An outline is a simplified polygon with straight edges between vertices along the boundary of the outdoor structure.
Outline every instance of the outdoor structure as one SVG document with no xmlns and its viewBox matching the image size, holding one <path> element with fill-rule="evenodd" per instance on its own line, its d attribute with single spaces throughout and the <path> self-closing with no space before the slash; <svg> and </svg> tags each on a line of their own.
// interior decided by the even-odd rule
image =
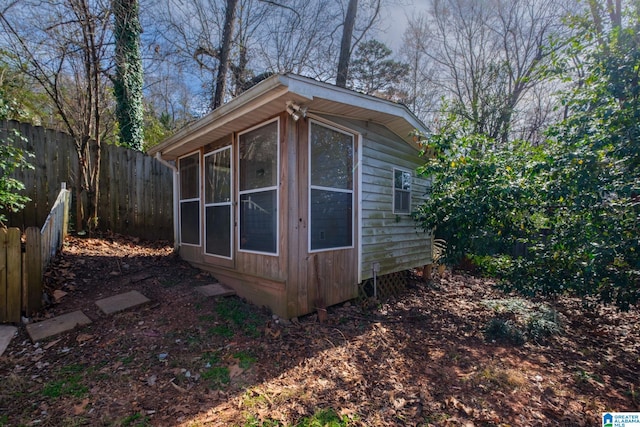
<svg viewBox="0 0 640 427">
<path fill-rule="evenodd" d="M 357 297 L 359 283 L 366 279 L 431 263 L 431 235 L 419 229 L 409 214 L 426 195 L 428 181 L 416 175 L 415 170 L 424 160 L 419 157 L 419 148 L 412 135 L 415 129 L 425 131 L 424 126 L 405 106 L 296 75 L 287 74 L 271 76 L 149 151 L 161 160 L 175 162 L 174 194 L 176 215 L 176 241 L 181 257 L 197 267 L 212 272 L 215 277 L 255 304 L 267 306 L 275 313 L 288 319 Z"/>
</svg>

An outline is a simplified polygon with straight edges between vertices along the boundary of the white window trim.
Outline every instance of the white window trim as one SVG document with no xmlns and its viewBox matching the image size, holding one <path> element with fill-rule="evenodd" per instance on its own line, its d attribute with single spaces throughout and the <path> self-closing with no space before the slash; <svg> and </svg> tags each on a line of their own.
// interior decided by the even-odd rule
<svg viewBox="0 0 640 427">
<path fill-rule="evenodd" d="M 340 127 L 319 120 L 309 119 L 308 134 L 308 188 L 308 195 L 307 199 L 308 207 L 307 209 L 308 213 L 307 223 L 308 223 L 307 239 L 308 243 L 308 253 L 315 253 L 332 251 L 353 249 L 355 240 L 355 197 L 356 195 L 353 187 L 356 185 L 356 177 L 354 171 L 354 163 L 358 152 L 356 144 L 357 138 L 356 134 Z M 312 168 L 311 159 L 311 137 L 312 123 L 319 125 L 346 135 L 351 137 L 353 153 L 352 164 L 352 190 L 329 187 L 311 185 L 311 172 Z M 334 247 L 330 248 L 314 249 L 311 248 L 311 190 L 315 190 L 330 191 L 338 193 L 349 193 L 352 195 L 351 199 L 352 203 L 351 228 L 351 246 L 346 246 Z"/>
<path fill-rule="evenodd" d="M 179 202 L 179 211 L 180 245 L 195 247 L 202 247 L 202 241 L 202 205 L 201 201 L 202 195 L 201 180 L 202 182 L 202 162 L 199 149 L 188 154 L 178 157 L 177 163 L 178 167 L 178 172 L 180 175 L 180 160 L 197 154 L 198 160 L 199 179 L 197 184 L 198 186 L 198 198 L 182 199 L 180 193 L 178 196 Z M 183 236 L 182 233 L 182 208 L 181 210 L 182 203 L 194 202 L 197 201 L 200 220 L 198 226 L 198 244 L 186 243 L 182 241 Z M 180 176 L 180 184 L 178 189 L 179 193 L 181 192 L 182 181 Z"/>
<path fill-rule="evenodd" d="M 205 179 L 205 173 L 204 169 L 207 157 L 214 155 L 225 150 L 230 150 L 230 172 L 231 176 L 230 183 L 230 202 L 206 203 L 206 195 L 203 194 L 205 202 L 204 205 L 203 225 L 204 231 L 204 251 L 205 255 L 229 260 L 233 260 L 234 248 L 234 243 L 233 239 L 234 233 L 234 211 L 233 207 L 234 189 L 234 159 L 232 145 L 230 145 L 213 151 L 204 155 L 203 164 L 203 174 L 202 172 L 203 188 L 206 182 Z M 215 207 L 218 206 L 229 206 L 231 214 L 230 217 L 230 252 L 231 256 L 227 257 L 222 255 L 210 253 L 207 252 L 206 238 L 207 232 L 206 209 L 209 207 Z"/>
<path fill-rule="evenodd" d="M 393 214 L 398 215 L 411 215 L 412 197 L 412 192 L 414 181 L 413 173 L 409 170 L 404 168 L 394 167 L 392 174 L 392 198 Z M 410 187 L 408 191 L 409 195 L 409 204 L 407 212 L 397 212 L 395 204 L 396 196 L 396 191 L 407 192 L 407 190 L 397 189 L 395 186 L 395 176 L 397 170 L 404 173 L 409 173 L 411 178 Z"/>
<path fill-rule="evenodd" d="M 236 138 L 237 144 L 237 158 L 238 164 L 237 168 L 238 178 L 238 192 L 236 214 L 236 218 L 238 218 L 237 236 L 238 248 L 238 252 L 272 256 L 278 257 L 280 246 L 280 117 L 275 118 L 264 122 L 238 133 Z M 239 164 L 240 160 L 240 137 L 244 134 L 268 125 L 274 122 L 277 122 L 276 129 L 277 127 L 276 144 L 277 148 L 276 155 L 276 186 L 240 191 L 240 169 Z M 255 251 L 240 248 L 241 239 L 241 225 L 240 221 L 241 201 L 241 196 L 247 194 L 262 192 L 273 191 L 275 188 L 276 194 L 276 253 L 269 252 Z"/>
</svg>

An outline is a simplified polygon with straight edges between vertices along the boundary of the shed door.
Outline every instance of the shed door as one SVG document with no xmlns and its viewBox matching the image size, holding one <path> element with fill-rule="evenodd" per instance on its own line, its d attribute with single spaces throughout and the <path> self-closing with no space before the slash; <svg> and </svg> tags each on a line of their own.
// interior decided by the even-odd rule
<svg viewBox="0 0 640 427">
<path fill-rule="evenodd" d="M 301 192 L 306 203 L 300 203 L 300 209 L 307 212 L 300 216 L 306 220 L 307 227 L 301 227 L 300 232 L 306 234 L 299 239 L 306 247 L 300 248 L 307 254 L 306 277 L 309 287 L 310 304 L 322 303 L 329 305 L 351 299 L 357 295 L 357 210 L 356 139 L 353 134 L 309 119 L 307 141 L 302 141 L 301 153 L 306 152 L 308 168 L 301 168 L 300 185 L 305 187 Z"/>
</svg>

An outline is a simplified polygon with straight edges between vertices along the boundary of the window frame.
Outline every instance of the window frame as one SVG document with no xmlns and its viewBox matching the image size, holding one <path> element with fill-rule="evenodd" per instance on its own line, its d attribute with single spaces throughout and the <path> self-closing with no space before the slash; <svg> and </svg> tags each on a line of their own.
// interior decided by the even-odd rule
<svg viewBox="0 0 640 427">
<path fill-rule="evenodd" d="M 202 247 L 202 225 L 201 227 L 202 220 L 201 203 L 202 191 L 201 187 L 202 169 L 201 152 L 198 150 L 179 157 L 178 157 L 177 162 L 180 179 L 179 193 L 178 197 L 179 201 L 179 219 L 180 241 L 180 245 L 196 247 Z M 192 156 L 196 156 L 198 161 L 197 166 L 198 176 L 196 180 L 198 198 L 194 198 L 182 199 L 182 174 L 181 176 L 182 169 L 180 163 L 181 160 Z M 193 203 L 197 201 L 198 207 L 197 211 L 198 213 L 198 222 L 197 227 L 198 243 L 183 242 L 182 223 L 183 218 L 182 211 L 182 205 L 188 203 Z"/>
<path fill-rule="evenodd" d="M 237 240 L 237 252 L 263 255 L 279 257 L 280 251 L 280 218 L 279 216 L 280 208 L 280 139 L 281 133 L 279 117 L 275 117 L 238 133 L 236 137 L 236 150 L 237 166 L 236 171 L 238 178 L 238 184 L 236 218 L 238 223 L 236 236 Z M 241 190 L 241 169 L 240 164 L 241 160 L 240 151 L 240 139 L 242 135 L 263 127 L 267 126 L 275 122 L 276 124 L 276 172 L 276 184 L 272 186 L 248 190 Z M 245 249 L 242 248 L 241 240 L 242 230 L 242 219 L 241 214 L 242 206 L 242 196 L 246 194 L 259 193 L 275 190 L 275 220 L 276 224 L 275 235 L 275 252 L 268 252 Z"/>
<path fill-rule="evenodd" d="M 393 192 L 392 199 L 393 213 L 397 215 L 411 215 L 412 197 L 413 177 L 413 173 L 409 170 L 403 168 L 395 167 L 394 166 L 392 176 L 392 186 Z M 408 190 L 401 189 L 396 187 L 396 172 L 406 173 L 409 174 L 410 179 L 409 186 Z M 406 211 L 399 211 L 396 206 L 396 192 L 408 193 L 408 206 Z"/>
<path fill-rule="evenodd" d="M 308 197 L 307 196 L 308 210 L 307 218 L 308 224 L 307 239 L 308 253 L 315 253 L 342 250 L 352 250 L 355 246 L 355 231 L 356 221 L 355 217 L 356 195 L 357 176 L 354 172 L 354 168 L 358 153 L 357 146 L 357 134 L 342 128 L 319 120 L 309 119 L 307 151 L 308 173 L 307 181 Z M 312 146 L 312 132 L 313 124 L 329 129 L 348 136 L 351 138 L 352 155 L 351 164 L 351 189 L 345 189 L 312 185 L 311 181 L 312 177 Z M 351 234 L 350 238 L 351 244 L 347 246 L 343 246 L 315 249 L 312 248 L 312 198 L 311 196 L 312 190 L 329 191 L 337 193 L 351 194 Z"/>
<path fill-rule="evenodd" d="M 208 256 L 212 256 L 233 261 L 234 247 L 234 157 L 232 144 L 207 153 L 203 157 L 203 172 L 202 176 L 203 182 L 206 186 L 206 165 L 207 157 L 213 156 L 226 150 L 229 150 L 230 162 L 229 161 L 230 169 L 230 193 L 228 202 L 213 202 L 207 203 L 206 188 L 203 188 L 204 210 L 203 220 L 204 236 L 204 254 Z M 229 257 L 222 255 L 207 252 L 207 208 L 220 206 L 228 206 L 230 211 L 229 247 L 230 253 Z"/>
</svg>

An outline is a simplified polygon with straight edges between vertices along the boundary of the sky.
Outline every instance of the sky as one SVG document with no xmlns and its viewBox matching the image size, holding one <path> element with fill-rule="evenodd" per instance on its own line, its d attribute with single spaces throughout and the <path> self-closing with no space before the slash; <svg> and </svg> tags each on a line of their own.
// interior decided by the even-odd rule
<svg viewBox="0 0 640 427">
<path fill-rule="evenodd" d="M 421 13 L 427 10 L 429 0 L 391 0 L 383 11 L 385 22 L 382 27 L 386 27 L 385 31 L 379 35 L 379 38 L 392 49 L 394 53 L 397 53 L 401 46 L 404 32 L 408 24 L 408 17 Z"/>
</svg>

